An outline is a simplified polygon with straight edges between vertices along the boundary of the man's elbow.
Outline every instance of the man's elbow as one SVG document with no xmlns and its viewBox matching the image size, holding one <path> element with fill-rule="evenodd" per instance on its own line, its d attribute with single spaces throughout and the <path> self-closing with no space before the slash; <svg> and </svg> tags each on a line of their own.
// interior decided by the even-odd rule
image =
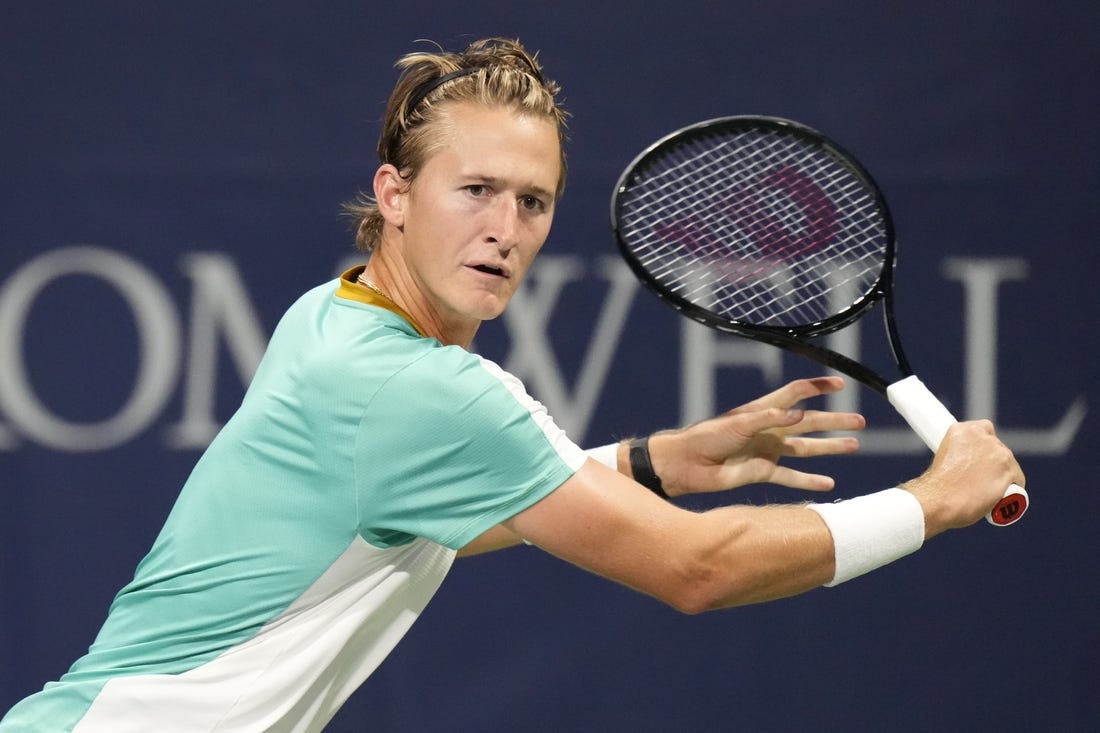
<svg viewBox="0 0 1100 733">
<path fill-rule="evenodd" d="M 678 573 L 660 596 L 661 600 L 684 615 L 696 615 L 737 604 L 738 591 L 735 583 L 718 569 L 702 564 L 695 564 L 689 571 Z"/>
</svg>

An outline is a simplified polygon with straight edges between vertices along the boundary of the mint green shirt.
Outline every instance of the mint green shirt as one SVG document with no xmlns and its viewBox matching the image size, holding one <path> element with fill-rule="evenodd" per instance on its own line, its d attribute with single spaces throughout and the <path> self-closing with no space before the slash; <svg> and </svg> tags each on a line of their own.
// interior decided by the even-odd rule
<svg viewBox="0 0 1100 733">
<path fill-rule="evenodd" d="M 162 530 L 131 582 L 120 591 L 93 646 L 61 679 L 17 705 L 0 723 L 2 733 L 46 731 L 318 731 L 395 646 L 439 587 L 459 547 L 548 495 L 579 468 L 586 458 L 515 378 L 481 357 L 424 336 L 395 304 L 355 284 L 355 270 L 302 296 L 283 317 L 241 405 L 195 466 Z"/>
</svg>

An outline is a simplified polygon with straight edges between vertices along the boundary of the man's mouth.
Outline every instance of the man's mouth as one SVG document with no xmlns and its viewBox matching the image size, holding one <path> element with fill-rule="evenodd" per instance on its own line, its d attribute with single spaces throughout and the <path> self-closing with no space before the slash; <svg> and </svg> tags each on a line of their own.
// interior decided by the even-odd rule
<svg viewBox="0 0 1100 733">
<path fill-rule="evenodd" d="M 506 277 L 506 273 L 502 269 L 484 264 L 475 264 L 470 267 L 480 272 L 500 277 Z"/>
</svg>

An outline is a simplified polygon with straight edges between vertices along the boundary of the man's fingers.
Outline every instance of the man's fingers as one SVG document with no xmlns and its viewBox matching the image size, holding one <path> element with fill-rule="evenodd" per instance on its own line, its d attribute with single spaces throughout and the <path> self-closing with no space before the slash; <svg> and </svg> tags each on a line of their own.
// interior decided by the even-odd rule
<svg viewBox="0 0 1100 733">
<path fill-rule="evenodd" d="M 777 466 L 769 479 L 769 483 L 800 490 L 815 491 L 829 491 L 834 488 L 835 482 L 831 477 L 819 474 L 811 474 L 780 466 Z"/>
<path fill-rule="evenodd" d="M 857 413 L 843 413 L 807 410 L 803 412 L 803 416 L 801 420 L 786 427 L 783 431 L 789 435 L 802 434 L 814 432 L 845 431 L 856 431 L 861 430 L 867 425 L 864 417 Z"/>
<path fill-rule="evenodd" d="M 729 414 L 733 414 L 770 408 L 789 408 L 805 400 L 839 391 L 844 388 L 844 379 L 834 376 L 819 377 L 795 380 L 786 384 L 778 389 L 746 404 L 731 410 Z"/>
<path fill-rule="evenodd" d="M 749 412 L 743 412 L 726 415 L 730 428 L 739 434 L 748 437 L 769 431 L 780 437 L 803 435 L 808 433 L 862 430 L 866 424 L 865 418 L 857 413 L 840 413 L 782 408 L 773 407 Z"/>
<path fill-rule="evenodd" d="M 814 457 L 830 455 L 843 455 L 856 452 L 859 448 L 859 441 L 852 437 L 824 438 L 803 438 L 791 437 L 783 441 L 784 455 L 794 457 Z"/>
<path fill-rule="evenodd" d="M 805 411 L 801 410 L 772 407 L 727 415 L 731 427 L 739 434 L 748 437 L 770 430 L 780 432 L 791 429 L 801 423 L 805 418 Z"/>
</svg>

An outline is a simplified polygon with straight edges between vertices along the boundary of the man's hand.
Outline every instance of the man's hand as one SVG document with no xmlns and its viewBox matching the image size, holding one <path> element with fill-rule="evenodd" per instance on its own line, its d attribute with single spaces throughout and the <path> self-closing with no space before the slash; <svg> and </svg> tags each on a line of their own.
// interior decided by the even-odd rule
<svg viewBox="0 0 1100 733">
<path fill-rule="evenodd" d="M 752 483 L 767 482 L 798 489 L 825 491 L 832 489 L 835 481 L 829 476 L 802 472 L 779 464 L 781 458 L 847 454 L 858 450 L 858 440 L 853 437 L 804 437 L 808 432 L 861 430 L 866 424 L 860 414 L 794 409 L 801 401 L 839 391 L 845 384 L 840 377 L 821 377 L 794 381 L 773 392 L 719 416 L 678 430 L 662 431 L 651 436 L 649 444 L 654 471 L 661 477 L 664 488 L 671 495 L 720 491 Z"/>
<path fill-rule="evenodd" d="M 992 423 L 986 420 L 957 423 L 949 429 L 930 467 L 925 473 L 901 486 L 915 495 L 925 510 L 925 538 L 950 529 L 969 526 L 985 516 L 1003 496 L 1007 487 L 1012 483 L 1025 487 L 1024 474 L 1012 453 L 997 437 Z"/>
</svg>

